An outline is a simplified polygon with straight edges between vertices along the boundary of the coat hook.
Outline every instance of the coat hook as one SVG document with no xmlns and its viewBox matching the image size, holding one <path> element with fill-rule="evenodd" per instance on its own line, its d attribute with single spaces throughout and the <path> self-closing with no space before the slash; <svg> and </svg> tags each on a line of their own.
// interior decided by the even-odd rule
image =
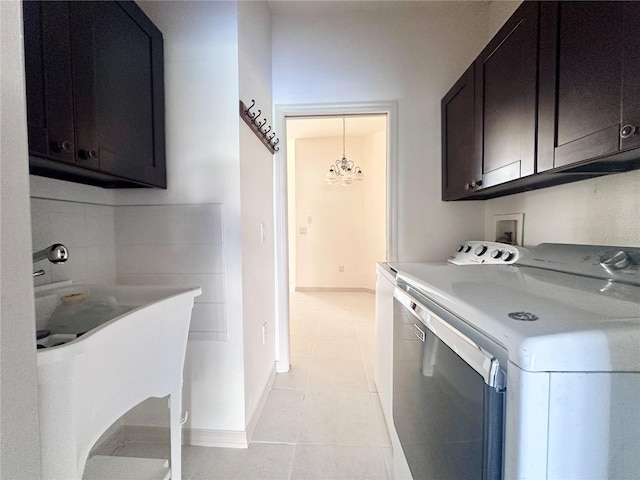
<svg viewBox="0 0 640 480">
<path fill-rule="evenodd" d="M 265 135 L 265 136 L 270 132 L 272 127 L 269 125 L 267 129 L 263 130 L 263 135 Z"/>
<path fill-rule="evenodd" d="M 277 147 L 274 147 L 274 151 L 277 151 L 275 152 L 279 151 L 279 147 L 275 146 Z"/>
<path fill-rule="evenodd" d="M 264 120 L 258 123 L 257 122 L 257 126 L 261 129 L 267 122 L 267 120 L 265 117 Z"/>
<path fill-rule="evenodd" d="M 275 136 L 276 135 L 274 131 L 268 138 L 269 141 L 271 142 Z"/>
<path fill-rule="evenodd" d="M 251 110 L 255 105 L 255 101 L 256 100 L 252 99 L 252 104 L 243 112 L 246 114 L 251 116 L 254 115 L 250 112 Z"/>
<path fill-rule="evenodd" d="M 255 125 L 257 120 L 261 115 L 261 109 L 258 109 L 257 115 L 256 113 L 252 118 L 253 118 L 253 122 Z"/>
<path fill-rule="evenodd" d="M 274 147 L 279 143 L 280 139 L 278 138 L 276 138 L 276 140 L 271 142 L 271 143 Z M 275 137 L 275 132 L 274 135 Z"/>
</svg>

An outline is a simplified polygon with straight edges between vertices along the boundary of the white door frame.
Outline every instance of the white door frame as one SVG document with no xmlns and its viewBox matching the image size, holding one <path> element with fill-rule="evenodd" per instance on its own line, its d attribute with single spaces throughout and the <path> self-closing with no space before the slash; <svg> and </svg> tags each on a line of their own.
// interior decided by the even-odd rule
<svg viewBox="0 0 640 480">
<path fill-rule="evenodd" d="M 276 368 L 277 372 L 288 372 L 290 367 L 289 284 L 288 230 L 287 193 L 287 158 L 286 117 L 322 116 L 323 115 L 334 116 L 346 114 L 387 114 L 387 157 L 386 240 L 386 261 L 397 261 L 398 211 L 398 155 L 398 102 L 367 102 L 359 103 L 312 104 L 288 105 L 276 105 L 274 115 L 276 126 L 275 131 L 282 132 L 279 144 L 281 149 L 275 154 L 274 181 L 275 264 L 276 286 L 276 333 L 275 344 Z"/>
</svg>

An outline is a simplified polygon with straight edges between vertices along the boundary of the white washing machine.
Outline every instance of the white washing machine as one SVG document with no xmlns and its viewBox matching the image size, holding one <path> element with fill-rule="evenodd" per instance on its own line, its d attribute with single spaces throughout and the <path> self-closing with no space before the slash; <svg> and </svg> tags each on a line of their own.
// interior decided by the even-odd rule
<svg viewBox="0 0 640 480">
<path fill-rule="evenodd" d="M 460 247 L 450 262 L 390 264 L 398 272 L 394 303 L 393 396 L 393 421 L 411 474 L 416 479 L 621 479 L 640 478 L 640 248 L 550 244 L 542 244 L 529 251 L 487 242 L 468 242 Z"/>
</svg>

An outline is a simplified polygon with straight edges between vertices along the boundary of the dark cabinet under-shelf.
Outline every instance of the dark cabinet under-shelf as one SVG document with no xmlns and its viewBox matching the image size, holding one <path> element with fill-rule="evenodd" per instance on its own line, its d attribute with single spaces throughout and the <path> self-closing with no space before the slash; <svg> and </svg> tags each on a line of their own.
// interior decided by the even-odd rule
<svg viewBox="0 0 640 480">
<path fill-rule="evenodd" d="M 160 32 L 134 2 L 69 2 L 25 1 L 24 6 L 26 91 L 31 173 L 35 174 L 107 187 L 133 187 L 146 186 L 166 188 L 164 129 L 164 99 L 163 40 Z"/>
</svg>

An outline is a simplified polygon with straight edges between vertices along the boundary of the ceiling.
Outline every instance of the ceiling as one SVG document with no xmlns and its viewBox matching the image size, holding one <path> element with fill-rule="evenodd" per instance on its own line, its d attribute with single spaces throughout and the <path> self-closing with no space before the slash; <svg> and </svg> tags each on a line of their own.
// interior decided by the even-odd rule
<svg viewBox="0 0 640 480">
<path fill-rule="evenodd" d="M 297 14 L 303 13 L 306 14 L 321 13 L 330 10 L 340 13 L 350 12 L 375 11 L 403 8 L 428 7 L 434 0 L 354 0 L 269 0 L 268 3 L 272 15 Z"/>
<path fill-rule="evenodd" d="M 338 116 L 308 117 L 287 117 L 286 124 L 287 139 L 308 138 L 342 137 L 342 115 Z M 364 136 L 386 130 L 386 114 L 380 114 L 378 115 L 345 115 L 345 130 L 346 136 Z"/>
</svg>

